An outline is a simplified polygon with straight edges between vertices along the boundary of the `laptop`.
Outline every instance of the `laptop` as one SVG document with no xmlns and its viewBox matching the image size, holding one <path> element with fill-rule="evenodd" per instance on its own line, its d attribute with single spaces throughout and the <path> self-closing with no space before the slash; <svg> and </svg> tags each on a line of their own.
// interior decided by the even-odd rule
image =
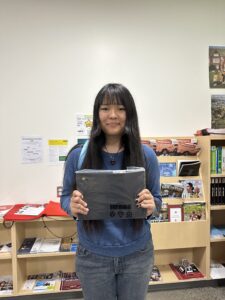
<svg viewBox="0 0 225 300">
<path fill-rule="evenodd" d="M 145 168 L 134 167 L 124 170 L 99 170 L 87 169 L 76 171 L 76 179 L 77 189 L 84 195 L 84 199 L 87 203 L 89 210 L 88 215 L 78 214 L 78 219 L 83 220 L 92 220 L 115 219 L 141 219 L 146 218 L 146 214 L 147 212 L 145 208 L 138 208 L 135 201 L 139 192 L 145 188 L 146 181 L 145 178 Z"/>
</svg>

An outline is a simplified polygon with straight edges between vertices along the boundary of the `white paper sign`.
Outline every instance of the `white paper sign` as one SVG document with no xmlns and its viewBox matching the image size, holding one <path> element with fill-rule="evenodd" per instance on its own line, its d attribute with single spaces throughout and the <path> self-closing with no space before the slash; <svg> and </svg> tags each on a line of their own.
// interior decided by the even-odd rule
<svg viewBox="0 0 225 300">
<path fill-rule="evenodd" d="M 41 163 L 43 160 L 43 139 L 40 137 L 22 137 L 21 140 L 21 145 L 22 159 L 22 163 L 30 164 L 35 163 Z"/>
</svg>

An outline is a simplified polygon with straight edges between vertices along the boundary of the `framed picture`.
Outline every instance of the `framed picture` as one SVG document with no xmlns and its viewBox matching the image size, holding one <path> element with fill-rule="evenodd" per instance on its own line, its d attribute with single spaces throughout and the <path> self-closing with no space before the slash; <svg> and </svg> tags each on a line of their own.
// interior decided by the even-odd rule
<svg viewBox="0 0 225 300">
<path fill-rule="evenodd" d="M 183 207 L 181 204 L 173 205 L 168 204 L 168 216 L 169 222 L 180 222 L 184 220 Z"/>
</svg>

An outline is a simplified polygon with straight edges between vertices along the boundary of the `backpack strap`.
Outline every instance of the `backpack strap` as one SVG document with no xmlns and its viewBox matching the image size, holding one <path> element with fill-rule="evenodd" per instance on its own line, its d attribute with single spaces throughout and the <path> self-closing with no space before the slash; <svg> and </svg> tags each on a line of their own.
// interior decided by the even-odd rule
<svg viewBox="0 0 225 300">
<path fill-rule="evenodd" d="M 88 146 L 89 144 L 89 140 L 87 140 L 84 144 L 81 151 L 78 161 L 78 169 L 81 169 L 84 159 L 86 155 Z"/>
</svg>

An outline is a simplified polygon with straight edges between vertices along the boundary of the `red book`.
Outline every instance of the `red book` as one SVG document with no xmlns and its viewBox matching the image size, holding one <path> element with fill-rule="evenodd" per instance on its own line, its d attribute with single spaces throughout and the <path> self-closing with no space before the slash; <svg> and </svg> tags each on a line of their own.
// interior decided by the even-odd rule
<svg viewBox="0 0 225 300">
<path fill-rule="evenodd" d="M 63 210 L 62 209 L 60 205 L 60 203 L 52 201 L 50 201 L 47 205 L 46 203 L 45 209 L 43 213 L 43 215 L 48 216 L 67 216 L 68 218 L 68 214 Z"/>
<path fill-rule="evenodd" d="M 4 221 L 21 221 L 37 219 L 41 217 L 45 208 L 45 204 L 15 204 L 4 216 Z"/>
</svg>

